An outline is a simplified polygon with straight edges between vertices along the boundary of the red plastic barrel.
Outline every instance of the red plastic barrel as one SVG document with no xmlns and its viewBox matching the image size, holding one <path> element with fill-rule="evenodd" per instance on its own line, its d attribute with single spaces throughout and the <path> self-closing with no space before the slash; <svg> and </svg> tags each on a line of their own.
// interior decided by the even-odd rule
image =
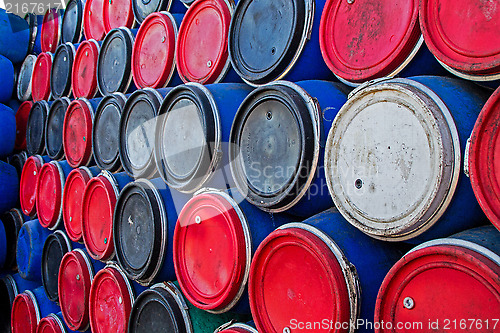
<svg viewBox="0 0 500 333">
<path fill-rule="evenodd" d="M 24 101 L 19 107 L 15 116 L 16 122 L 16 133 L 15 150 L 26 150 L 26 132 L 28 119 L 31 108 L 33 104 L 31 101 Z"/>
<path fill-rule="evenodd" d="M 50 86 L 50 77 L 53 57 L 51 53 L 42 53 L 38 55 L 33 72 L 32 79 L 32 95 L 33 101 L 48 100 L 50 96 L 51 91 Z"/>
<path fill-rule="evenodd" d="M 138 88 L 143 88 L 147 87 L 156 88 L 162 88 L 167 86 L 173 75 L 175 67 L 174 59 L 175 55 L 175 48 L 177 32 L 177 24 L 171 14 L 166 12 L 150 14 L 144 21 L 138 31 L 134 44 L 132 56 L 132 71 L 134 82 Z"/>
<path fill-rule="evenodd" d="M 175 59 L 177 68 L 179 75 L 184 82 L 198 82 L 204 84 L 216 83 L 222 80 L 231 67 L 229 58 L 228 47 L 228 39 L 231 16 L 234 9 L 234 4 L 226 0 L 200 0 L 192 4 L 186 13 L 179 29 Z"/>
<path fill-rule="evenodd" d="M 41 47 L 43 52 L 47 52 L 54 53 L 58 47 L 61 35 L 62 17 L 60 13 L 56 9 L 52 8 L 48 9 L 44 16 L 42 25 L 41 30 Z"/>
<path fill-rule="evenodd" d="M 103 4 L 103 17 L 104 27 L 107 34 L 111 29 L 122 27 L 133 28 L 135 24 L 135 19 L 132 7 L 132 0 L 105 0 Z"/>
<path fill-rule="evenodd" d="M 65 155 L 68 163 L 74 168 L 88 165 L 92 159 L 92 139 L 91 141 L 94 110 L 93 107 L 89 101 L 85 99 L 79 99 L 71 102 L 67 110 L 64 121 L 63 132 L 63 143 Z"/>
<path fill-rule="evenodd" d="M 39 333 L 67 333 L 65 328 L 63 324 L 59 318 L 54 314 L 51 314 L 46 317 L 42 318 L 38 324 L 38 326 L 36 332 Z"/>
<path fill-rule="evenodd" d="M 84 29 L 84 33 L 87 40 L 94 39 L 98 41 L 102 40 L 105 35 L 105 31 L 103 17 L 103 12 L 104 0 L 87 0 L 85 4 L 84 11 L 84 23 L 83 21 Z"/>
<path fill-rule="evenodd" d="M 23 213 L 33 218 L 36 214 L 36 198 L 38 178 L 43 164 L 44 164 L 42 157 L 38 155 L 34 155 L 29 157 L 25 163 L 21 176 L 20 183 L 20 202 Z"/>
<path fill-rule="evenodd" d="M 100 47 L 94 39 L 82 42 L 78 48 L 75 57 L 73 65 L 71 81 L 73 94 L 75 97 L 92 98 L 98 93 L 97 73 L 97 69 Z"/>
</svg>

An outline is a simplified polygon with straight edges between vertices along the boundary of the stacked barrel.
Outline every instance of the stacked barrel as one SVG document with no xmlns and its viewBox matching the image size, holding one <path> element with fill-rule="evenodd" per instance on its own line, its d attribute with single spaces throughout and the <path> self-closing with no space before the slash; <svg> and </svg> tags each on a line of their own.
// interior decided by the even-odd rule
<svg viewBox="0 0 500 333">
<path fill-rule="evenodd" d="M 497 182 L 500 109 L 500 12 L 495 1 L 399 0 L 389 2 L 369 0 L 128 0 L 71 0 L 62 8 L 49 8 L 44 15 L 28 15 L 23 19 L 0 9 L 0 135 L 0 330 L 7 332 L 150 332 L 233 333 L 474 331 L 497 332 L 500 328 L 500 188 Z"/>
</svg>

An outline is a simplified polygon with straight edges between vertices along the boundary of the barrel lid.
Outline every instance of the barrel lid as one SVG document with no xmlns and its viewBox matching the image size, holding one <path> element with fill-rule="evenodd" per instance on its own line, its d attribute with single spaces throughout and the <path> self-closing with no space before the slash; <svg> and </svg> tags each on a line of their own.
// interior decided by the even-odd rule
<svg viewBox="0 0 500 333">
<path fill-rule="evenodd" d="M 271 233 L 259 246 L 252 261 L 248 288 L 252 313 L 258 330 L 262 332 L 283 332 L 285 328 L 290 326 L 291 320 L 295 319 L 299 322 L 312 322 L 325 320 L 343 323 L 349 322 L 351 317 L 350 294 L 342 268 L 336 256 L 332 254 L 332 250 L 322 237 L 320 232 L 316 229 L 317 234 L 299 226 L 279 229 Z M 330 330 L 334 332 L 342 330 Z"/>
<path fill-rule="evenodd" d="M 97 165 L 102 169 L 112 172 L 121 170 L 121 163 L 119 157 L 119 127 L 121 114 L 127 99 L 127 97 L 121 93 L 114 93 L 103 98 L 99 104 L 96 113 L 93 127 L 92 144 L 93 152 Z"/>
<path fill-rule="evenodd" d="M 179 284 L 186 298 L 198 308 L 218 313 L 225 312 L 231 309 L 238 301 L 245 288 L 249 272 L 251 256 L 251 244 L 250 233 L 246 218 L 236 202 L 223 192 L 213 191 L 194 196 L 180 212 L 174 235 L 174 265 Z"/>
<path fill-rule="evenodd" d="M 482 81 L 500 79 L 500 33 L 500 13 L 497 9 L 498 3 L 493 1 L 479 2 L 471 0 L 466 0 L 459 3 L 453 1 L 439 0 L 423 0 L 420 7 L 421 27 L 427 45 L 436 58 L 449 70 L 460 77 Z"/>
<path fill-rule="evenodd" d="M 5 332 L 9 332 L 11 329 L 11 318 L 12 304 L 17 293 L 15 289 L 15 282 L 11 275 L 5 275 L 0 281 L 0 329 Z"/>
<path fill-rule="evenodd" d="M 52 65 L 52 61 L 53 57 L 51 53 L 40 53 L 37 58 L 33 71 L 32 80 L 32 95 L 33 101 L 48 100 L 50 96 L 50 77 Z"/>
<path fill-rule="evenodd" d="M 120 193 L 114 213 L 113 234 L 117 257 L 118 261 L 128 277 L 137 281 L 148 283 L 153 280 L 154 276 L 162 265 L 165 257 L 166 249 L 167 220 L 165 207 L 157 189 L 149 181 L 141 179 L 126 185 Z"/>
<path fill-rule="evenodd" d="M 124 27 L 131 28 L 134 26 L 135 20 L 132 8 L 132 0 L 110 0 L 108 1 L 104 1 L 103 8 L 103 16 L 104 26 L 107 33 L 115 28 Z"/>
<path fill-rule="evenodd" d="M 22 212 L 18 209 L 14 208 L 0 216 L 0 220 L 3 222 L 3 226 L 5 230 L 6 240 L 6 254 L 5 262 L 3 268 L 6 270 L 15 269 L 17 264 L 16 258 L 17 246 L 17 240 L 19 232 L 21 228 L 24 223 Z"/>
<path fill-rule="evenodd" d="M 134 41 L 134 37 L 129 29 L 125 28 L 115 28 L 107 34 L 103 42 L 99 55 L 97 70 L 98 87 L 102 95 L 108 95 L 115 92 L 127 92 L 132 80 L 131 69 L 131 63 L 132 49 Z"/>
<path fill-rule="evenodd" d="M 146 87 L 157 88 L 162 88 L 167 86 L 174 72 L 175 66 L 174 58 L 177 33 L 177 25 L 171 13 L 162 12 L 160 13 L 153 13 L 146 18 L 139 29 L 134 44 L 132 56 L 132 72 L 134 81 L 137 87 L 142 88 Z"/>
<path fill-rule="evenodd" d="M 85 330 L 89 325 L 89 311 L 88 304 L 91 285 L 94 275 L 93 267 L 86 253 L 80 249 L 67 252 L 62 259 L 59 271 L 59 284 L 58 288 L 61 310 L 65 321 L 69 328 L 73 330 Z"/>
<path fill-rule="evenodd" d="M 66 231 L 69 237 L 72 241 L 77 242 L 82 239 L 82 201 L 85 188 L 92 177 L 92 175 L 86 167 L 81 167 L 71 171 L 67 177 L 63 193 L 63 219 Z"/>
<path fill-rule="evenodd" d="M 84 33 L 87 40 L 94 39 L 98 41 L 102 40 L 105 36 L 106 32 L 104 27 L 103 14 L 103 8 L 105 0 L 86 0 L 84 10 L 84 17 L 83 21 Z"/>
<path fill-rule="evenodd" d="M 32 101 L 24 101 L 20 106 L 15 116 L 16 120 L 16 136 L 15 149 L 20 150 L 26 150 L 26 138 L 27 126 L 30 112 L 33 105 Z"/>
<path fill-rule="evenodd" d="M 82 231 L 84 242 L 90 256 L 97 260 L 107 260 L 114 254 L 114 248 L 112 234 L 113 214 L 118 194 L 118 188 L 112 181 L 102 174 L 93 178 L 88 182 L 83 196 L 82 207 Z"/>
<path fill-rule="evenodd" d="M 57 316 L 53 314 L 50 314 L 46 317 L 42 318 L 38 324 L 37 328 L 36 333 L 66 333 L 66 331 L 61 321 Z"/>
<path fill-rule="evenodd" d="M 72 90 L 75 97 L 93 98 L 96 94 L 98 90 L 97 77 L 97 67 L 100 49 L 99 44 L 94 40 L 88 40 L 82 42 L 78 48 L 75 57 L 71 75 Z"/>
<path fill-rule="evenodd" d="M 58 226 L 62 211 L 62 195 L 64 183 L 64 175 L 57 162 L 53 161 L 44 164 L 41 168 L 38 179 L 36 201 L 38 218 L 41 225 L 46 228 L 54 229 Z"/>
<path fill-rule="evenodd" d="M 48 299 L 54 302 L 59 302 L 58 285 L 58 275 L 61 262 L 64 255 L 72 249 L 69 238 L 64 232 L 58 230 L 48 236 L 43 246 L 41 268 L 42 284 Z"/>
<path fill-rule="evenodd" d="M 54 8 L 49 8 L 46 12 L 44 16 L 42 25 L 41 30 L 41 47 L 43 52 L 47 52 L 54 53 L 56 50 L 59 44 L 61 33 L 61 20 L 60 13 Z"/>
<path fill-rule="evenodd" d="M 31 54 L 27 55 L 23 63 L 19 72 L 17 84 L 17 96 L 20 101 L 29 101 L 32 97 L 32 77 L 35 64 L 36 60 L 37 60 L 37 56 Z"/>
<path fill-rule="evenodd" d="M 39 155 L 35 155 L 28 158 L 23 168 L 20 181 L 20 202 L 23 213 L 29 216 L 34 216 L 36 212 L 36 200 L 37 186 L 40 170 L 44 162 Z"/>
<path fill-rule="evenodd" d="M 258 88 L 251 92 L 239 107 L 232 126 L 230 138 L 231 146 L 229 151 L 231 171 L 236 184 L 241 193 L 247 193 L 247 200 L 261 209 L 272 212 L 281 212 L 296 204 L 305 194 L 314 177 L 319 157 L 320 127 L 321 126 L 319 105 L 301 88 L 294 84 L 283 81 L 279 81 Z"/>
<path fill-rule="evenodd" d="M 360 83 L 376 78 L 395 75 L 402 70 L 416 53 L 422 43 L 421 35 L 418 18 L 418 1 L 392 2 L 349 1 L 333 0 L 327 2 L 323 11 L 320 28 L 320 44 L 323 57 L 328 66 L 339 78 L 354 83 Z"/>
<path fill-rule="evenodd" d="M 184 82 L 198 82 L 204 84 L 216 83 L 222 80 L 229 68 L 230 63 L 228 49 L 228 39 L 231 16 L 234 9 L 234 2 L 226 0 L 204 0 L 195 2 L 190 6 L 185 15 L 180 26 L 175 59 L 179 75 Z"/>
<path fill-rule="evenodd" d="M 134 298 L 130 283 L 121 270 L 114 266 L 108 266 L 96 274 L 91 287 L 90 294 L 89 308 L 90 314 L 90 323 L 92 331 L 97 333 L 114 332 L 126 332 L 129 318 Z"/>
<path fill-rule="evenodd" d="M 40 315 L 38 307 L 36 300 L 33 295 L 29 292 L 24 292 L 17 295 L 15 299 L 12 307 L 11 320 L 12 332 L 19 332 L 36 333 L 37 326 L 40 319 Z"/>
<path fill-rule="evenodd" d="M 191 322 L 187 313 L 187 307 L 180 295 L 180 291 L 171 284 L 158 284 L 141 293 L 134 304 L 130 317 L 128 329 L 132 333 L 145 333 L 153 331 L 187 333 L 192 331 Z"/>
<path fill-rule="evenodd" d="M 207 89 L 200 84 L 191 83 L 182 85 L 171 90 L 164 100 L 159 112 L 161 116 L 157 120 L 155 150 L 156 162 L 161 176 L 170 187 L 184 192 L 193 192 L 201 186 L 216 168 L 220 158 L 221 131 L 218 110 L 212 95 Z"/>
<path fill-rule="evenodd" d="M 253 84 L 262 84 L 282 78 L 291 68 L 300 55 L 312 28 L 314 9 L 314 2 L 309 0 L 286 0 L 269 2 L 264 0 L 240 0 L 237 5 L 231 23 L 229 35 L 229 50 L 231 62 L 236 72 L 247 82 Z"/>
<path fill-rule="evenodd" d="M 466 318 L 473 318 L 483 322 L 498 317 L 498 310 L 500 306 L 500 287 L 498 283 L 500 276 L 500 262 L 491 260 L 478 251 L 457 245 L 449 244 L 437 244 L 433 241 L 434 245 L 424 246 L 407 254 L 393 266 L 385 278 L 379 291 L 375 308 L 375 322 L 417 322 L 424 319 L 426 323 L 438 320 L 441 326 L 446 319 L 452 321 L 456 319 L 458 325 L 459 320 Z"/>
<path fill-rule="evenodd" d="M 145 19 L 152 13 L 164 11 L 168 11 L 171 4 L 174 0 L 132 0 L 132 7 L 135 18 L 138 23 L 142 24 Z"/>
<path fill-rule="evenodd" d="M 27 150 L 29 155 L 42 154 L 45 150 L 45 145 L 44 138 L 45 126 L 48 114 L 49 108 L 49 104 L 45 101 L 38 101 L 33 104 L 29 114 L 27 126 L 26 138 Z"/>
<path fill-rule="evenodd" d="M 58 160 L 62 159 L 64 155 L 63 142 L 63 130 L 64 118 L 68 107 L 70 103 L 70 99 L 66 97 L 56 99 L 50 108 L 46 124 L 45 137 L 45 143 L 47 154 L 50 158 L 54 160 Z"/>
<path fill-rule="evenodd" d="M 14 167 L 15 168 L 18 179 L 20 179 L 23 167 L 25 162 L 28 157 L 27 153 L 25 151 L 12 155 L 7 158 L 7 163 Z"/>
<path fill-rule="evenodd" d="M 131 177 L 138 178 L 147 178 L 151 176 L 155 173 L 155 163 L 153 153 L 155 138 L 156 118 L 163 97 L 157 91 L 147 88 L 135 92 L 129 97 L 124 107 L 120 121 L 120 137 L 119 148 L 120 158 L 124 169 Z"/>
<path fill-rule="evenodd" d="M 75 44 L 80 42 L 82 40 L 83 30 L 84 5 L 85 1 L 81 0 L 70 0 L 66 6 L 62 22 L 62 43 L 71 43 Z"/>
<path fill-rule="evenodd" d="M 59 45 L 54 55 L 52 68 L 51 69 L 51 79 L 50 81 L 51 91 L 54 98 L 58 98 L 62 97 L 69 96 L 71 92 L 71 80 L 73 63 L 76 50 L 72 43 L 68 43 Z"/>
<path fill-rule="evenodd" d="M 427 230 L 440 218 L 452 199 L 459 178 L 461 153 L 457 129 L 452 116 L 446 106 L 436 94 L 424 85 L 408 79 L 394 79 L 373 84 L 356 91 L 339 112 L 326 142 L 325 163 L 327 184 L 335 205 L 348 221 L 362 231 L 375 238 L 392 241 L 411 239 Z"/>
<path fill-rule="evenodd" d="M 74 168 L 84 165 L 87 165 L 91 159 L 92 153 L 92 140 L 91 140 L 94 111 L 88 100 L 83 98 L 72 101 L 68 107 L 64 121 L 63 134 L 63 140 L 64 150 L 68 164 Z"/>
</svg>

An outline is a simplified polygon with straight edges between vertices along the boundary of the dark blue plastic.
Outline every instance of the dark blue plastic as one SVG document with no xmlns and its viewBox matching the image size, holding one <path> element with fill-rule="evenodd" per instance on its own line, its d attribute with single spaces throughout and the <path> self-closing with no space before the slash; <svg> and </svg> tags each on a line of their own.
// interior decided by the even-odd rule
<svg viewBox="0 0 500 333">
<path fill-rule="evenodd" d="M 56 313 L 60 312 L 60 308 L 57 304 L 53 302 L 48 299 L 42 286 L 37 288 L 30 291 L 35 297 L 36 301 L 35 308 L 39 308 L 40 318 L 41 318 L 45 317 L 50 314 L 52 313 Z"/>
<path fill-rule="evenodd" d="M 17 205 L 19 198 L 19 181 L 16 168 L 0 160 L 0 214 L 4 213 Z"/>
<path fill-rule="evenodd" d="M 177 13 L 182 14 L 186 12 L 187 8 L 183 3 L 181 0 L 171 0 L 171 3 L 170 8 L 168 11 L 171 13 Z"/>
<path fill-rule="evenodd" d="M 129 183 L 133 181 L 134 179 L 131 177 L 125 172 L 122 172 L 118 173 L 112 174 L 112 176 L 115 181 L 118 185 L 119 192 Z"/>
<path fill-rule="evenodd" d="M 36 36 L 34 41 L 33 52 L 33 53 L 38 55 L 39 54 L 43 52 L 42 50 L 41 41 L 41 34 L 44 16 L 45 15 L 37 15 L 36 18 Z"/>
<path fill-rule="evenodd" d="M 14 67 L 11 61 L 5 57 L 0 55 L 0 76 L 2 79 L 0 82 L 0 103 L 9 103 L 10 100 L 13 94 L 14 89 L 15 85 L 15 78 Z"/>
<path fill-rule="evenodd" d="M 44 242 L 51 233 L 51 232 L 41 226 L 38 220 L 30 220 L 32 221 L 25 222 L 19 233 L 17 245 L 17 252 L 16 254 L 19 273 L 22 278 L 41 283 L 41 267 L 42 253 Z"/>
<path fill-rule="evenodd" d="M 0 219 L 0 267 L 3 267 L 5 264 L 8 249 L 7 248 L 7 237 L 3 222 Z"/>
<path fill-rule="evenodd" d="M 17 291 L 17 293 L 21 293 L 25 291 L 26 290 L 32 290 L 37 288 L 41 286 L 40 282 L 35 281 L 31 281 L 29 280 L 23 279 L 19 273 L 18 273 L 11 275 L 14 280 L 16 285 Z M 13 302 L 13 298 L 12 301 L 10 302 Z"/>
<path fill-rule="evenodd" d="M 489 225 L 467 230 L 453 235 L 449 238 L 459 239 L 469 241 L 479 245 L 493 252 L 498 255 L 500 255 L 500 232 L 492 225 Z"/>
<path fill-rule="evenodd" d="M 11 13 L 7 13 L 5 10 L 0 8 L 0 54 L 4 56 L 14 63 L 21 63 L 27 55 L 30 41 L 30 31 L 28 23 L 22 18 Z"/>
<path fill-rule="evenodd" d="M 186 11 L 186 7 L 184 6 L 180 0 L 171 0 L 174 4 L 174 7 L 178 7 L 175 4 L 179 4 L 180 2 L 180 6 L 184 7 L 184 11 L 169 11 L 171 12 L 175 22 L 176 22 L 177 27 L 177 31 L 178 30 L 184 17 L 184 12 Z M 183 84 L 183 82 L 178 73 L 177 69 L 175 69 L 173 74 L 167 86 L 170 87 L 175 87 L 181 84 Z M 175 66 L 175 62 L 174 61 L 173 66 Z"/>
<path fill-rule="evenodd" d="M 15 143 L 16 135 L 16 124 L 15 115 L 12 109 L 3 104 L 0 104 L 0 132 L 1 136 L 0 145 L 0 158 L 10 156 L 13 152 Z"/>
</svg>

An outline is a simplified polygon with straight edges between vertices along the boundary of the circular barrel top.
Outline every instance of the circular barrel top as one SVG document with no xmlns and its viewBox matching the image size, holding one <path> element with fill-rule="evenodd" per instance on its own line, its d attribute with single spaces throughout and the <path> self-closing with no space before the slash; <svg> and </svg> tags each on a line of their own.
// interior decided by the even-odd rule
<svg viewBox="0 0 500 333">
<path fill-rule="evenodd" d="M 48 100 L 51 92 L 50 87 L 50 78 L 52 66 L 53 59 L 53 55 L 50 53 L 40 53 L 38 56 L 34 66 L 32 78 L 32 97 L 34 101 Z"/>
<path fill-rule="evenodd" d="M 103 16 L 103 8 L 105 0 L 86 0 L 84 10 L 84 22 L 83 20 L 84 28 L 84 33 L 87 40 L 93 39 L 99 41 L 104 38 L 106 33 L 104 25 Z"/>
<path fill-rule="evenodd" d="M 68 107 L 70 103 L 70 98 L 64 97 L 54 101 L 50 108 L 46 125 L 45 134 L 45 143 L 47 154 L 51 159 L 56 160 L 60 160 L 64 157 L 63 140 L 63 130 L 64 120 Z"/>
<path fill-rule="evenodd" d="M 63 140 L 64 150 L 68 164 L 74 168 L 81 166 L 87 165 L 91 159 L 92 155 L 92 139 L 91 141 L 94 112 L 93 107 L 87 99 L 79 99 L 77 100 L 73 100 L 68 107 L 64 121 L 63 136 Z"/>
<path fill-rule="evenodd" d="M 82 40 L 83 34 L 83 30 L 84 8 L 85 1 L 81 0 L 70 0 L 66 7 L 63 18 L 62 25 L 62 34 L 61 39 L 62 43 L 70 43 L 74 44 L 78 43 Z"/>
<path fill-rule="evenodd" d="M 72 92 L 75 97 L 92 98 L 98 93 L 97 73 L 97 69 L 100 47 L 98 43 L 94 40 L 88 40 L 82 42 L 78 48 L 75 55 L 73 66 L 71 73 L 71 78 Z"/>
<path fill-rule="evenodd" d="M 52 67 L 51 72 L 51 79 L 50 81 L 51 91 L 54 98 L 57 98 L 70 96 L 71 92 L 71 84 L 72 70 L 74 61 L 74 57 L 76 52 L 75 47 L 70 43 L 65 44 L 61 44 L 57 49 L 54 55 Z"/>
<path fill-rule="evenodd" d="M 45 150 L 45 130 L 49 109 L 49 104 L 45 101 L 38 101 L 32 105 L 29 115 L 27 124 L 26 139 L 27 151 L 29 155 L 43 154 Z"/>
</svg>

